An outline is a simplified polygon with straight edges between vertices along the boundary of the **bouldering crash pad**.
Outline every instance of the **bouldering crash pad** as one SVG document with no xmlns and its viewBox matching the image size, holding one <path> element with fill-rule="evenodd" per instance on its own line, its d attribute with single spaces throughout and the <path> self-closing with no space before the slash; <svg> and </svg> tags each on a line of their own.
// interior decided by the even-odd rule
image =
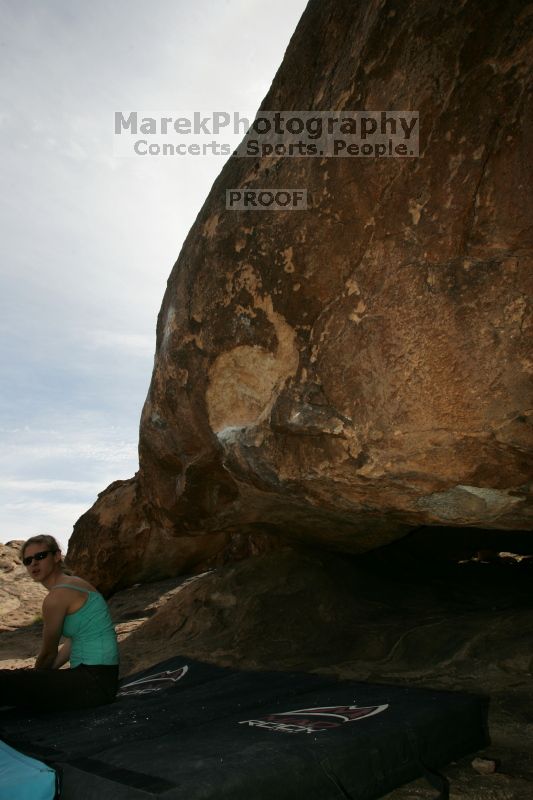
<svg viewBox="0 0 533 800">
<path fill-rule="evenodd" d="M 163 800 L 270 800 L 275 796 L 277 800 L 324 800 L 342 797 L 372 800 L 424 774 L 445 798 L 447 788 L 435 771 L 452 761 L 487 745 L 487 697 L 394 685 L 341 681 L 331 676 L 303 673 L 238 671 L 177 657 L 123 680 L 115 703 L 86 711 L 49 713 L 33 716 L 14 710 L 2 713 L 1 726 L 4 739 L 14 747 L 57 768 L 62 775 L 63 800 L 146 800 L 153 797 Z"/>
</svg>

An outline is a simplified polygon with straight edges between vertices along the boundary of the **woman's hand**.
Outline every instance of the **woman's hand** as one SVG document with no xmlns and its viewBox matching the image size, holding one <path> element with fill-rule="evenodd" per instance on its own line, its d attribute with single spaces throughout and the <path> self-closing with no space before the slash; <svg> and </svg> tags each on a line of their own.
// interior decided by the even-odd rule
<svg viewBox="0 0 533 800">
<path fill-rule="evenodd" d="M 67 612 L 67 600 L 61 595 L 64 593 L 52 592 L 44 598 L 42 609 L 43 623 L 43 635 L 41 649 L 37 657 L 35 664 L 35 669 L 44 669 L 54 667 L 58 654 L 58 646 L 62 633 L 64 618 Z"/>
</svg>

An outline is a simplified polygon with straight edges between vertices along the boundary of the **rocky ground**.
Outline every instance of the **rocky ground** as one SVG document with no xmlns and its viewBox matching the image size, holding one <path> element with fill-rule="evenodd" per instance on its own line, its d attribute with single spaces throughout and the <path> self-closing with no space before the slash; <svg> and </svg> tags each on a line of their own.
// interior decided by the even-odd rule
<svg viewBox="0 0 533 800">
<path fill-rule="evenodd" d="M 341 677 L 488 693 L 491 698 L 490 726 L 492 745 L 479 755 L 500 762 L 496 773 L 484 775 L 473 770 L 471 757 L 446 768 L 452 785 L 451 800 L 531 800 L 533 796 L 533 598 L 531 594 L 533 563 L 529 557 L 493 557 L 490 562 L 472 558 L 461 564 L 435 563 L 396 546 L 352 560 L 318 552 L 285 550 L 198 575 L 132 587 L 113 596 L 110 603 L 120 640 L 123 675 L 177 654 L 243 668 L 299 669 L 337 674 Z M 0 621 L 1 639 L 0 668 L 31 664 L 40 640 L 40 605 L 45 591 L 28 579 L 13 546 L 0 547 Z M 420 780 L 388 795 L 388 800 L 430 800 L 436 793 Z"/>
</svg>

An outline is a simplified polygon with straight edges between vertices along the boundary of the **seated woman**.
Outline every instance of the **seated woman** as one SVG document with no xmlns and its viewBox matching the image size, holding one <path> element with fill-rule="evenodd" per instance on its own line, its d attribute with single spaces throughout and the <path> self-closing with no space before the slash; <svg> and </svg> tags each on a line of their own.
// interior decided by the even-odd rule
<svg viewBox="0 0 533 800">
<path fill-rule="evenodd" d="M 36 711 L 86 708 L 112 702 L 118 687 L 118 649 L 116 635 L 105 600 L 90 583 L 65 571 L 59 545 L 53 536 L 39 535 L 26 540 L 21 549 L 21 556 L 30 576 L 49 590 L 42 607 L 43 627 L 42 645 L 33 669 L 0 670 L 0 706 L 9 705 Z M 59 670 L 68 660 L 71 669 Z M 67 641 L 59 648 L 62 636 Z"/>
</svg>

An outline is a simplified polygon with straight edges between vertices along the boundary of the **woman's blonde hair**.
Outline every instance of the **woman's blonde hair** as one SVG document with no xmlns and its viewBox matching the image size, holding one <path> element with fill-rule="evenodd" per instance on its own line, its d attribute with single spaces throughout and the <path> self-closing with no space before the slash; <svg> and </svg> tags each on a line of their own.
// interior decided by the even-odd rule
<svg viewBox="0 0 533 800">
<path fill-rule="evenodd" d="M 31 544 L 43 544 L 47 549 L 53 553 L 61 552 L 61 548 L 54 536 L 47 534 L 41 534 L 28 538 L 22 545 L 20 551 L 20 556 L 23 560 L 27 546 Z M 60 564 L 62 570 L 69 574 L 73 574 L 65 567 L 63 559 L 61 559 Z"/>
</svg>

